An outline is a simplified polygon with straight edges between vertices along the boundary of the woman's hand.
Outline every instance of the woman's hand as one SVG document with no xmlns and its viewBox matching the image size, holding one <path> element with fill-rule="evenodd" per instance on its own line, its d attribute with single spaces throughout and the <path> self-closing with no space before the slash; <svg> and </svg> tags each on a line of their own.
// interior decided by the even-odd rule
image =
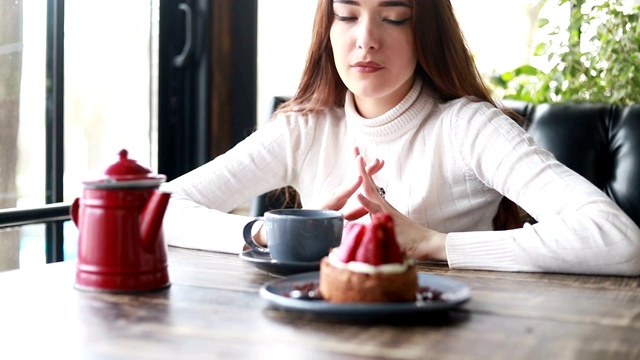
<svg viewBox="0 0 640 360">
<path fill-rule="evenodd" d="M 339 211 L 342 210 L 345 220 L 350 221 L 360 218 L 369 212 L 362 206 L 344 211 L 344 207 L 349 199 L 353 196 L 360 187 L 362 183 L 363 179 L 359 172 L 359 162 L 364 161 L 360 155 L 359 147 L 355 147 L 354 152 L 356 159 L 356 164 L 358 169 L 353 176 L 347 178 L 340 186 L 336 188 L 329 194 L 324 194 L 318 197 L 304 208 L 314 209 L 333 210 Z M 369 177 L 374 175 L 382 169 L 384 165 L 384 161 L 376 159 L 370 164 L 363 164 L 364 171 Z M 267 246 L 265 226 L 261 226 L 252 238 L 261 246 Z"/>
<path fill-rule="evenodd" d="M 346 220 L 349 221 L 360 218 L 369 212 L 363 207 L 358 207 L 354 209 L 345 210 L 343 209 L 347 202 L 356 192 L 361 186 L 363 182 L 363 178 L 359 171 L 361 161 L 364 173 L 371 177 L 382 169 L 384 165 L 384 161 L 377 159 L 367 165 L 360 154 L 359 148 L 355 146 L 354 153 L 358 170 L 354 177 L 348 177 L 340 186 L 336 188 L 329 194 L 325 194 L 313 201 L 307 208 L 331 210 L 343 210 L 343 214 Z"/>
<path fill-rule="evenodd" d="M 385 200 L 379 192 L 377 186 L 370 175 L 367 171 L 365 161 L 359 153 L 356 157 L 359 164 L 359 172 L 362 179 L 361 188 L 362 192 L 357 194 L 357 198 L 363 207 L 368 213 L 373 214 L 380 212 L 388 212 L 393 218 L 395 227 L 397 240 L 401 249 L 409 256 L 415 259 L 424 260 L 447 260 L 446 251 L 446 234 L 435 231 L 425 227 L 413 221 L 398 211 Z"/>
</svg>

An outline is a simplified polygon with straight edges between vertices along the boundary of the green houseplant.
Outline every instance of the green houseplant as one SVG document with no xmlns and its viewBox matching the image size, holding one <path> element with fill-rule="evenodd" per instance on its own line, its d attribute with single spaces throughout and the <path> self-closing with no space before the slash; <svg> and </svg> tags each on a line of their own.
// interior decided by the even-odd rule
<svg viewBox="0 0 640 360">
<path fill-rule="evenodd" d="M 529 101 L 533 103 L 575 101 L 601 102 L 616 104 L 631 104 L 640 102 L 640 46 L 639 5 L 625 7 L 622 0 L 606 1 L 602 4 L 590 5 L 583 0 L 557 0 L 559 6 L 568 3 L 571 7 L 571 22 L 567 29 L 552 28 L 548 20 L 538 18 L 538 31 L 548 31 L 552 41 L 536 45 L 533 56 L 546 56 L 552 68 L 546 72 L 527 64 L 510 71 L 492 76 L 491 83 L 499 97 Z"/>
</svg>

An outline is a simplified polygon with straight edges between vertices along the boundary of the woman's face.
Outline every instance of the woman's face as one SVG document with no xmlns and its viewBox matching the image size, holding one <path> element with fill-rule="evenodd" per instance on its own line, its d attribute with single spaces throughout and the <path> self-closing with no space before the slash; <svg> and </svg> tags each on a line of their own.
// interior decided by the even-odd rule
<svg viewBox="0 0 640 360">
<path fill-rule="evenodd" d="M 412 4 L 410 0 L 333 0 L 333 11 L 335 15 L 331 28 L 330 37 L 336 68 L 346 87 L 354 94 L 359 113 L 364 117 L 369 118 L 381 115 L 399 103 L 413 86 L 413 76 L 417 61 L 411 24 Z"/>
</svg>

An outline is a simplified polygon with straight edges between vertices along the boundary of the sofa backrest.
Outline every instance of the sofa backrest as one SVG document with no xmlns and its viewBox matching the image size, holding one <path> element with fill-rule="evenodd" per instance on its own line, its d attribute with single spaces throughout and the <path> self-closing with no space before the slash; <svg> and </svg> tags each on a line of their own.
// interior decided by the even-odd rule
<svg viewBox="0 0 640 360">
<path fill-rule="evenodd" d="M 550 151 L 561 162 L 593 183 L 617 203 L 636 223 L 640 225 L 640 104 L 628 106 L 590 103 L 549 103 L 536 105 L 520 101 L 506 100 L 502 103 L 528 120 L 527 130 L 542 147 Z"/>
</svg>

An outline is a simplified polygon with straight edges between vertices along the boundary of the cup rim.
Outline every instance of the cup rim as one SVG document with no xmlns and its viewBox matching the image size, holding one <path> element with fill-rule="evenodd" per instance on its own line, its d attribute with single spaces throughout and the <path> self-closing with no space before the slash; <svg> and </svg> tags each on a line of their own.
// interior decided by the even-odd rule
<svg viewBox="0 0 640 360">
<path fill-rule="evenodd" d="M 264 212 L 264 217 L 276 217 L 276 216 L 280 218 L 284 217 L 289 218 L 325 219 L 332 218 L 343 218 L 343 214 L 341 212 L 334 210 L 312 209 L 275 209 Z M 307 215 L 300 215 L 305 214 Z"/>
</svg>

